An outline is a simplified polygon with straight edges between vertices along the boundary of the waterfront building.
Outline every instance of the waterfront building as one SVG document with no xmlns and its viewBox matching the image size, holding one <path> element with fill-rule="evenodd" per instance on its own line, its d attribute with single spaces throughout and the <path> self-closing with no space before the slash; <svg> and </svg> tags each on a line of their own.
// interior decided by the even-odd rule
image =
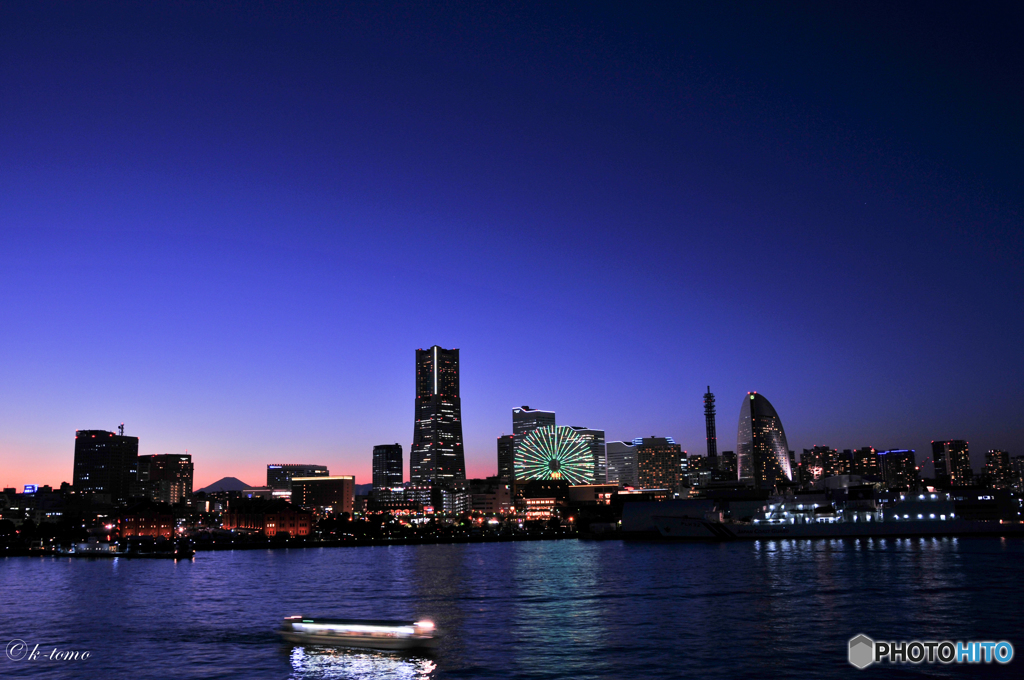
<svg viewBox="0 0 1024 680">
<path fill-rule="evenodd" d="M 191 498 L 193 490 L 193 463 L 190 454 L 156 454 L 138 456 L 138 481 L 140 489 L 145 496 L 153 501 L 176 505 L 187 501 Z"/>
<path fill-rule="evenodd" d="M 226 530 L 239 529 L 262 532 L 269 538 L 285 532 L 290 537 L 309 535 L 312 525 L 312 513 L 294 508 L 285 501 L 277 500 L 266 502 L 254 499 L 247 503 L 232 504 L 229 509 L 222 514 L 222 528 Z"/>
<path fill-rule="evenodd" d="M 878 456 L 874 448 L 868 447 L 862 447 L 854 452 L 853 459 L 852 474 L 863 475 L 880 476 Z"/>
<path fill-rule="evenodd" d="M 121 538 L 149 536 L 155 538 L 173 539 L 175 535 L 175 519 L 172 513 L 164 506 L 163 508 L 157 507 L 147 501 L 143 501 L 142 503 L 125 512 L 118 520 L 118 530 Z"/>
<path fill-rule="evenodd" d="M 312 464 L 267 464 L 267 482 L 266 486 L 273 490 L 291 491 L 291 480 L 295 477 L 325 477 L 330 475 L 327 466 Z"/>
<path fill-rule="evenodd" d="M 591 451 L 593 462 L 593 482 L 599 484 L 605 484 L 607 477 L 606 447 L 605 440 L 605 431 L 590 429 L 585 427 L 571 426 L 571 429 L 577 433 L 588 445 Z"/>
<path fill-rule="evenodd" d="M 101 430 L 76 430 L 73 481 L 75 494 L 94 495 L 115 504 L 123 503 L 137 493 L 138 457 L 139 437 L 123 436 L 123 425 L 117 434 Z"/>
<path fill-rule="evenodd" d="M 514 435 L 503 435 L 497 438 L 497 476 L 500 481 L 510 483 L 513 481 L 514 473 L 514 445 L 515 439 Z"/>
<path fill-rule="evenodd" d="M 413 442 L 410 454 L 410 480 L 415 485 L 462 485 L 466 481 L 461 410 L 459 356 L 459 349 L 445 349 L 435 345 L 430 349 L 416 349 L 416 385 L 414 431 Z"/>
<path fill-rule="evenodd" d="M 471 504 L 471 495 L 465 485 L 459 486 L 446 485 L 433 487 L 432 499 L 435 508 L 435 512 L 440 511 L 450 514 L 459 515 L 469 511 Z"/>
<path fill-rule="evenodd" d="M 622 486 L 639 487 L 636 452 L 636 446 L 631 443 L 616 441 L 606 443 L 606 455 L 607 459 L 606 474 L 606 483 L 617 483 Z"/>
<path fill-rule="evenodd" d="M 516 487 L 516 492 L 514 500 L 517 512 L 526 512 L 528 505 L 523 500 L 543 500 L 550 499 L 553 503 L 552 507 L 559 507 L 567 505 L 569 498 L 570 483 L 563 479 L 534 479 Z"/>
<path fill-rule="evenodd" d="M 788 452 L 788 444 L 780 418 L 771 403 L 762 395 L 752 392 L 745 397 L 741 406 L 737 439 L 738 479 L 752 479 L 755 489 L 772 489 L 781 483 L 793 481 Z"/>
<path fill-rule="evenodd" d="M 570 502 L 574 504 L 599 505 L 610 505 L 613 497 L 618 492 L 619 488 L 617 484 L 596 484 L 592 485 L 576 485 L 568 487 L 568 498 Z"/>
<path fill-rule="evenodd" d="M 1000 450 L 989 450 L 986 454 L 986 461 L 984 471 L 989 485 L 993 488 L 1006 488 L 1013 484 L 1013 472 L 1010 459 L 1008 452 Z"/>
<path fill-rule="evenodd" d="M 594 454 L 591 445 L 571 427 L 544 426 L 533 430 L 525 436 L 516 449 L 514 471 L 516 482 L 534 480 L 563 480 L 570 484 L 592 484 L 594 480 Z"/>
<path fill-rule="evenodd" d="M 639 486 L 643 488 L 659 488 L 674 490 L 679 486 L 682 462 L 682 451 L 679 445 L 671 442 L 666 438 L 650 436 L 642 439 L 636 449 Z"/>
<path fill-rule="evenodd" d="M 374 490 L 402 486 L 404 473 L 403 464 L 403 452 L 402 447 L 399 443 L 374 446 L 372 456 L 372 483 Z"/>
<path fill-rule="evenodd" d="M 1012 476 L 1014 488 L 1019 492 L 1024 492 L 1024 455 L 1022 455 L 1013 457 L 1011 462 L 1012 470 Z"/>
<path fill-rule="evenodd" d="M 293 504 L 306 509 L 325 511 L 329 508 L 335 513 L 347 513 L 351 515 L 354 509 L 354 495 L 355 477 L 350 475 L 338 475 L 334 476 L 296 477 L 291 478 L 292 491 L 291 500 Z"/>
<path fill-rule="evenodd" d="M 876 452 L 878 457 L 879 472 L 885 484 L 888 489 L 915 489 L 918 484 L 918 478 L 914 450 L 885 450 Z"/>
<path fill-rule="evenodd" d="M 510 482 L 503 480 L 498 476 L 481 479 L 469 480 L 470 506 L 471 511 L 487 514 L 502 514 L 510 512 L 512 507 L 512 488 Z"/>
<path fill-rule="evenodd" d="M 961 440 L 950 440 L 946 441 L 932 441 L 933 460 L 936 478 L 938 482 L 955 486 L 967 486 L 973 484 L 973 472 L 970 460 L 968 442 Z"/>
</svg>

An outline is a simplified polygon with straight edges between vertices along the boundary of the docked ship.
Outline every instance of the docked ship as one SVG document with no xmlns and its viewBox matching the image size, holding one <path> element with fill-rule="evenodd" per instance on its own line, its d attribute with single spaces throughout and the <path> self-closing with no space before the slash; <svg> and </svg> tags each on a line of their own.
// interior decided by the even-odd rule
<svg viewBox="0 0 1024 680">
<path fill-rule="evenodd" d="M 753 510 L 749 518 L 738 519 L 727 517 L 719 505 L 710 501 L 673 501 L 629 504 L 624 507 L 623 534 L 655 536 L 671 539 L 715 541 L 797 538 L 916 537 L 987 535 L 1024 536 L 1024 525 L 1019 518 L 1019 507 L 1003 508 L 1003 518 L 978 519 L 958 512 L 958 499 L 947 493 L 904 494 L 883 501 L 854 499 L 838 502 L 821 494 L 771 497 Z M 981 495 L 981 501 L 996 500 L 991 496 Z M 1020 500 L 1009 496 L 1010 502 L 1019 506 Z"/>
<path fill-rule="evenodd" d="M 333 647 L 350 647 L 397 651 L 431 649 L 437 645 L 441 635 L 432 622 L 424 620 L 417 621 L 367 620 L 327 618 L 304 616 L 290 616 L 285 618 L 278 632 L 286 641 L 298 645 L 311 645 Z"/>
</svg>

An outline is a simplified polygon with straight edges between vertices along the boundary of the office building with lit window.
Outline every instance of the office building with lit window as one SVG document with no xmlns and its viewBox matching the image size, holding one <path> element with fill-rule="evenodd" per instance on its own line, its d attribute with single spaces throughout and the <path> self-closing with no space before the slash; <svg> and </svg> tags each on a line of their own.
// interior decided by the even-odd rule
<svg viewBox="0 0 1024 680">
<path fill-rule="evenodd" d="M 416 349 L 416 388 L 414 434 L 410 458 L 410 479 L 413 484 L 454 485 L 464 485 L 466 481 L 461 412 L 459 358 L 459 349 L 444 349 L 435 345 L 428 349 Z"/>
<path fill-rule="evenodd" d="M 636 450 L 639 487 L 647 489 L 667 489 L 673 492 L 679 486 L 682 469 L 682 452 L 681 447 L 665 438 L 653 437 L 641 438 Z"/>
<path fill-rule="evenodd" d="M 852 473 L 859 475 L 880 476 L 878 456 L 874 448 L 868 447 L 863 447 L 853 452 L 853 458 Z"/>
<path fill-rule="evenodd" d="M 175 505 L 186 501 L 191 497 L 193 490 L 193 464 L 190 454 L 157 454 L 138 456 L 138 481 L 142 494 L 154 501 Z"/>
<path fill-rule="evenodd" d="M 946 441 L 932 441 L 932 448 L 934 468 L 937 482 L 953 486 L 967 486 L 973 484 L 973 472 L 970 460 L 968 442 L 961 440 L 950 440 Z"/>
<path fill-rule="evenodd" d="M 622 486 L 639 487 L 636 452 L 636 446 L 631 442 L 616 441 L 606 443 L 607 464 L 606 469 L 606 483 L 617 483 Z"/>
<path fill-rule="evenodd" d="M 514 435 L 503 435 L 497 438 L 497 477 L 499 481 L 506 483 L 512 483 L 514 474 Z"/>
<path fill-rule="evenodd" d="M 984 470 L 986 480 L 989 486 L 993 488 L 1007 488 L 1013 484 L 1013 472 L 1010 459 L 1008 452 L 1000 450 L 989 450 L 986 454 L 986 460 Z"/>
<path fill-rule="evenodd" d="M 525 405 L 521 407 L 513 408 L 512 413 L 512 423 L 514 442 L 514 456 L 523 439 L 529 434 L 540 427 L 556 427 L 556 412 L 533 409 Z"/>
<path fill-rule="evenodd" d="M 354 505 L 354 491 L 355 477 L 350 475 L 337 475 L 318 477 L 292 477 L 291 482 L 292 488 L 291 503 L 306 509 L 324 511 L 329 508 L 334 513 L 345 513 L 352 514 Z"/>
<path fill-rule="evenodd" d="M 325 477 L 330 475 L 327 466 L 311 464 L 268 464 L 267 469 L 267 487 L 273 490 L 291 491 L 291 480 L 295 477 Z"/>
<path fill-rule="evenodd" d="M 100 430 L 76 430 L 73 481 L 75 494 L 108 496 L 111 503 L 117 504 L 124 503 L 137 492 L 138 458 L 139 438 Z"/>
<path fill-rule="evenodd" d="M 398 487 L 402 485 L 404 473 L 403 460 L 403 452 L 401 444 L 380 445 L 374 446 L 372 454 L 372 484 L 374 489 L 380 489 Z"/>
<path fill-rule="evenodd" d="M 756 489 L 770 490 L 782 483 L 792 481 L 792 472 L 790 464 L 788 444 L 780 418 L 771 403 L 762 395 L 753 392 L 744 397 L 740 413 L 737 440 L 738 476 L 740 480 L 752 480 Z"/>
<path fill-rule="evenodd" d="M 893 490 L 912 490 L 918 486 L 918 475 L 914 450 L 904 450 L 887 450 L 877 451 L 879 472 L 887 488 Z"/>
</svg>

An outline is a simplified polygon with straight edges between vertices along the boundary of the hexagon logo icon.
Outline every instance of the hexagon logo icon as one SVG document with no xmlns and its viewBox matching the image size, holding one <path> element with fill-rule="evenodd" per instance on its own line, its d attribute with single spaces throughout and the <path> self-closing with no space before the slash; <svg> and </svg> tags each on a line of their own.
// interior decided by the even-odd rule
<svg viewBox="0 0 1024 680">
<path fill-rule="evenodd" d="M 851 664 L 859 669 L 863 669 L 873 663 L 874 657 L 874 641 L 861 633 L 849 641 L 849 654 L 848 659 Z"/>
</svg>

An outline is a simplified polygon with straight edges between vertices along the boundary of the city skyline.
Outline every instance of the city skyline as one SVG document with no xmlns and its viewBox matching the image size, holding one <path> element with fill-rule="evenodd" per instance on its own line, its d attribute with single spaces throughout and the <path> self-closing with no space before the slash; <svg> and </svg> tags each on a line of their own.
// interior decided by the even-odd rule
<svg viewBox="0 0 1024 680">
<path fill-rule="evenodd" d="M 1024 329 L 1024 243 L 1019 225 L 1024 203 L 1016 11 L 1005 7 L 908 9 L 883 5 L 658 5 L 410 6 L 398 12 L 377 6 L 160 6 L 149 4 L 62 7 L 21 4 L 0 7 L 0 93 L 4 94 L 0 214 L 3 327 L 0 344 L 0 484 L 70 483 L 73 431 L 126 424 L 144 454 L 192 454 L 197 488 L 228 475 L 255 484 L 269 461 L 313 461 L 368 482 L 373 445 L 398 442 L 408 451 L 413 347 L 461 347 L 462 418 L 467 476 L 494 474 L 494 438 L 509 431 L 508 410 L 523 403 L 557 411 L 561 422 L 604 429 L 607 441 L 670 435 L 690 454 L 707 449 L 700 397 L 709 384 L 717 397 L 718 449 L 730 451 L 740 398 L 751 390 L 771 396 L 793 450 L 814 447 L 930 450 L 930 441 L 967 440 L 977 469 L 989 448 L 1024 453 L 1024 361 L 1014 344 Z"/>
<path fill-rule="evenodd" d="M 324 466 L 336 471 L 346 467 L 343 473 L 335 472 L 334 474 L 354 475 L 357 484 L 370 484 L 373 476 L 374 456 L 376 448 L 394 446 L 390 444 L 375 444 L 366 453 L 365 459 L 354 465 L 344 463 L 338 464 L 322 455 L 325 460 Z M 225 474 L 216 473 L 202 474 L 202 461 L 199 459 L 200 471 L 195 488 L 201 488 L 225 477 L 236 477 L 250 484 L 253 479 L 262 479 L 266 474 L 267 467 L 272 464 L 264 461 L 248 462 L 244 464 L 246 469 L 259 474 L 258 478 L 249 472 L 239 473 L 237 469 L 232 468 Z M 490 452 L 479 451 L 476 456 L 466 456 L 466 478 L 481 478 L 494 476 L 498 473 L 496 453 L 493 449 L 494 445 L 492 440 Z M 921 445 L 917 447 L 904 447 L 919 451 L 918 465 L 922 468 L 922 473 L 934 474 L 930 456 L 930 449 L 937 443 L 942 444 L 942 440 L 928 440 L 928 447 Z M 987 453 L 992 450 L 1001 451 L 1000 446 L 984 448 L 971 447 L 969 452 L 971 464 L 977 471 L 985 465 Z M 49 485 L 56 487 L 63 481 L 74 482 L 74 474 L 69 474 L 68 479 L 39 481 L 36 475 L 29 474 L 35 481 L 27 482 L 0 482 L 0 486 L 20 488 L 26 484 Z M 825 447 L 831 447 L 837 449 L 852 448 L 843 444 L 828 443 L 824 444 L 817 443 L 806 446 L 798 446 L 790 442 L 789 447 L 790 452 L 796 451 L 798 457 L 800 450 Z M 127 438 L 139 440 L 139 456 L 166 455 L 176 455 L 175 452 L 163 452 L 159 454 L 144 451 L 141 444 L 141 437 L 128 433 Z M 748 409 L 752 393 L 748 392 L 741 397 L 739 409 L 739 421 L 743 421 L 744 409 Z M 684 445 L 682 451 L 691 455 L 706 455 L 706 450 L 698 447 L 688 448 Z M 705 418 L 701 421 L 706 429 L 706 394 L 700 395 L 702 409 L 699 415 Z M 280 464 L 303 465 L 297 462 L 306 454 L 297 451 L 294 461 L 276 461 Z M 637 437 L 625 437 L 619 438 L 606 436 L 605 441 L 609 442 L 622 441 L 634 441 Z M 672 432 L 664 429 L 659 429 L 656 436 L 660 436 L 664 433 L 672 440 L 676 439 Z M 900 447 L 882 447 L 872 444 L 865 445 L 880 450 L 902 448 Z M 410 469 L 406 467 L 403 476 L 405 482 L 410 481 Z M 736 444 L 731 446 L 733 451 L 740 449 L 738 438 Z M 69 466 L 73 469 L 74 457 L 72 453 Z M 514 407 L 513 413 L 527 407 Z M 543 409 L 533 409 L 542 413 L 551 413 Z M 925 459 L 929 460 L 927 467 L 923 464 Z M 960 442 L 970 445 L 964 439 Z M 456 353 L 460 348 L 452 348 Z M 257 483 L 251 486 L 261 486 Z M 360 468 L 367 468 L 365 472 Z M 411 447 L 408 455 L 411 455 Z"/>
</svg>

